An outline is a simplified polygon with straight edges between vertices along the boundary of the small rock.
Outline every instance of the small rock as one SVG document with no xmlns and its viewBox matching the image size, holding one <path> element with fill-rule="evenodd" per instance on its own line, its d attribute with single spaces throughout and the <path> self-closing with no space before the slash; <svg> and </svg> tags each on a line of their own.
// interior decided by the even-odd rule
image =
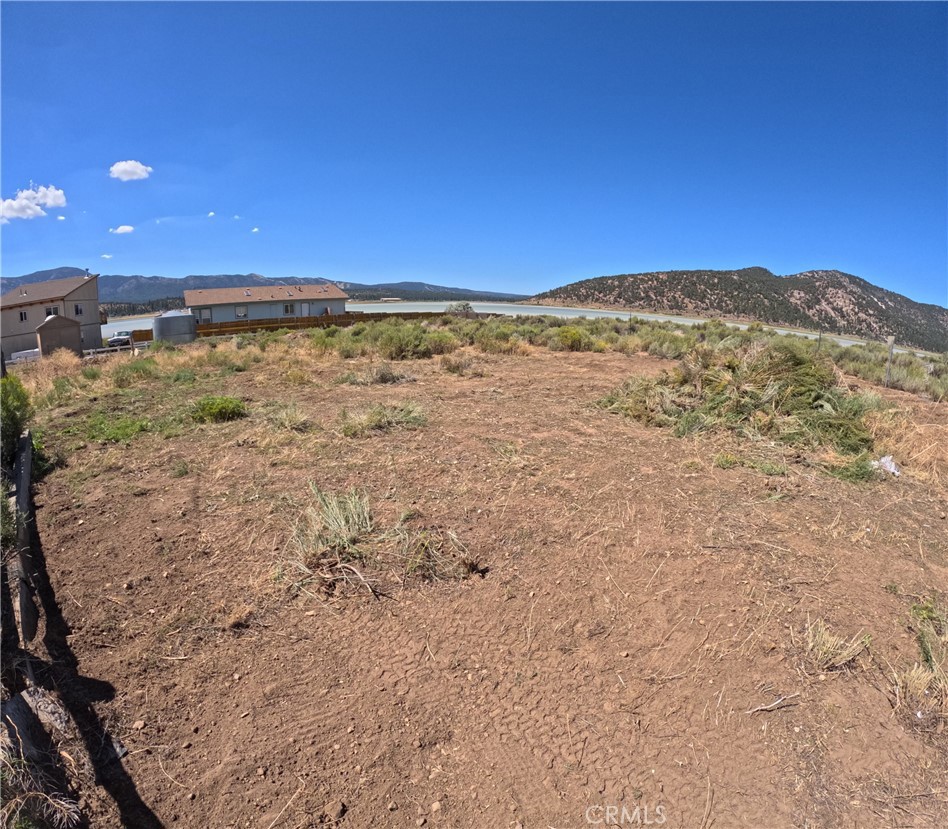
<svg viewBox="0 0 948 829">
<path fill-rule="evenodd" d="M 260 776 L 265 776 L 266 774 L 266 768 L 261 766 L 257 768 L 257 774 Z"/>
<path fill-rule="evenodd" d="M 142 720 L 136 720 L 132 725 L 132 730 L 142 730 L 145 726 L 145 722 Z"/>
<path fill-rule="evenodd" d="M 337 821 L 343 817 L 346 811 L 346 805 L 340 800 L 335 800 L 326 804 L 323 808 L 323 815 L 330 820 Z"/>
<path fill-rule="evenodd" d="M 188 796 L 188 799 L 192 801 L 195 800 L 196 797 L 195 793 L 191 792 Z"/>
<path fill-rule="evenodd" d="M 431 812 L 436 813 L 441 811 L 442 805 L 440 801 L 436 801 L 431 804 L 430 808 Z"/>
<path fill-rule="evenodd" d="M 628 658 L 629 654 L 629 652 L 627 651 L 622 651 L 620 655 L 623 658 Z"/>
<path fill-rule="evenodd" d="M 128 590 L 132 589 L 132 583 L 130 582 L 126 582 L 124 583 L 123 584 L 123 589 Z"/>
<path fill-rule="evenodd" d="M 389 811 L 393 812 L 397 810 L 398 806 L 396 802 L 392 801 L 390 802 L 389 802 L 387 807 Z"/>
<path fill-rule="evenodd" d="M 421 817 L 416 820 L 416 826 L 421 827 L 425 826 L 427 822 L 427 820 L 425 817 Z"/>
<path fill-rule="evenodd" d="M 192 747 L 192 743 L 189 741 L 187 741 L 182 744 L 182 749 L 189 749 Z"/>
</svg>

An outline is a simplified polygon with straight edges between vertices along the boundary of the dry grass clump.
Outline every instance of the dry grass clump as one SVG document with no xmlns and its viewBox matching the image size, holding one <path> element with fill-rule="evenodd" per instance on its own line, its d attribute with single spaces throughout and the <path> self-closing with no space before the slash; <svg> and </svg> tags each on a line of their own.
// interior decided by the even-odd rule
<svg viewBox="0 0 948 829">
<path fill-rule="evenodd" d="M 34 400 L 39 400 L 54 390 L 57 386 L 62 387 L 64 382 L 69 384 L 82 377 L 83 360 L 73 352 L 66 349 L 60 349 L 36 361 L 17 368 L 17 373 L 26 389 Z"/>
<path fill-rule="evenodd" d="M 294 531 L 294 542 L 304 562 L 319 558 L 329 551 L 345 559 L 362 557 L 358 550 L 357 544 L 362 537 L 372 531 L 374 524 L 367 496 L 354 489 L 339 495 L 324 492 L 311 482 L 310 489 L 314 501 L 303 513 Z"/>
<path fill-rule="evenodd" d="M 859 634 L 849 639 L 833 634 L 822 619 L 818 619 L 814 622 L 806 625 L 806 649 L 815 667 L 821 671 L 838 670 L 847 666 L 864 650 L 869 647 L 872 638 L 868 635 L 863 636 Z"/>
<path fill-rule="evenodd" d="M 437 528 L 410 529 L 399 525 L 393 532 L 394 546 L 393 559 L 400 564 L 405 579 L 418 578 L 424 581 L 434 581 L 446 579 L 462 579 L 472 574 L 483 572 L 476 560 L 453 532 Z"/>
<path fill-rule="evenodd" d="M 357 589 L 366 588 L 375 598 L 382 593 L 379 585 L 387 573 L 392 581 L 403 584 L 411 580 L 433 581 L 465 578 L 472 574 L 485 572 L 454 533 L 437 527 L 409 528 L 401 521 L 388 532 L 377 527 L 366 493 L 353 489 L 340 494 L 327 493 L 311 482 L 310 487 L 311 501 L 301 514 L 294 528 L 291 543 L 294 554 L 288 564 L 294 590 L 310 593 L 309 587 L 316 583 L 324 593 L 334 592 L 338 587 L 348 585 Z"/>
<path fill-rule="evenodd" d="M 480 377 L 484 375 L 483 370 L 476 366 L 475 360 L 470 355 L 462 353 L 443 355 L 440 362 L 442 369 L 448 373 L 460 376 L 465 376 Z"/>
<path fill-rule="evenodd" d="M 380 364 L 368 367 L 361 375 L 352 371 L 346 372 L 336 382 L 343 384 L 362 386 L 392 384 L 403 382 L 410 382 L 414 380 L 412 376 L 396 370 L 389 363 L 385 362 Z"/>
<path fill-rule="evenodd" d="M 897 690 L 901 699 L 905 700 L 912 708 L 916 718 L 921 721 L 930 713 L 948 710 L 948 610 L 935 598 L 930 598 L 911 606 L 911 627 L 916 636 L 921 658 L 912 669 L 896 674 Z"/>
<path fill-rule="evenodd" d="M 396 405 L 376 405 L 364 412 L 353 415 L 343 409 L 340 416 L 342 434 L 347 437 L 360 437 L 372 432 L 387 431 L 396 428 L 414 429 L 427 424 L 427 418 L 422 409 L 415 403 L 409 402 Z"/>
<path fill-rule="evenodd" d="M 872 435 L 877 455 L 892 454 L 901 466 L 914 477 L 936 484 L 948 479 L 948 441 L 944 441 L 944 426 L 934 418 L 929 422 L 925 414 L 930 405 L 932 413 L 938 409 L 932 404 L 922 404 L 911 412 L 898 408 L 879 409 L 868 413 L 866 417 L 867 427 Z"/>
<path fill-rule="evenodd" d="M 283 430 L 302 433 L 310 430 L 312 424 L 309 417 L 300 409 L 296 403 L 285 404 L 268 413 L 267 418 L 272 425 Z"/>
<path fill-rule="evenodd" d="M 672 372 L 663 372 L 658 378 L 633 378 L 599 402 L 601 406 L 648 424 L 672 428 L 678 437 L 704 430 L 727 430 L 754 441 L 766 438 L 786 444 L 816 448 L 826 445 L 846 456 L 859 456 L 873 448 L 873 438 L 864 416 L 882 405 L 877 396 L 853 394 L 838 384 L 833 363 L 791 343 L 753 341 L 736 346 L 726 339 L 714 347 L 701 344 L 688 352 Z"/>
<path fill-rule="evenodd" d="M 62 793 L 56 791 L 48 777 L 38 765 L 19 756 L 4 727 L 0 733 L 0 825 L 14 829 L 30 829 L 48 826 L 64 829 L 79 825 L 82 815 L 76 802 Z"/>
</svg>

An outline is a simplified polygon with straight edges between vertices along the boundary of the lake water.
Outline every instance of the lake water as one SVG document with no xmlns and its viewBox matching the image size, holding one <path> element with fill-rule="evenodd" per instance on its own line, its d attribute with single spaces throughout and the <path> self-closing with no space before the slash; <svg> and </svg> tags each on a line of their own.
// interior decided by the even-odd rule
<svg viewBox="0 0 948 829">
<path fill-rule="evenodd" d="M 539 314 L 570 318 L 613 318 L 628 319 L 630 312 L 584 308 L 518 304 L 498 302 L 471 302 L 474 312 L 507 315 L 528 315 Z M 444 311 L 450 303 L 446 301 L 418 302 L 399 301 L 395 302 L 347 302 L 347 310 L 353 312 L 373 313 L 438 312 Z M 154 316 L 112 321 L 102 327 L 103 338 L 108 338 L 120 330 L 149 329 L 153 327 Z M 668 321 L 691 326 L 708 320 L 698 318 L 639 312 L 633 312 L 633 316 L 644 320 Z M 828 334 L 823 334 L 826 338 L 845 346 L 865 342 L 861 340 Z M 814 333 L 769 326 L 764 326 L 779 333 L 789 333 L 814 339 L 819 335 Z M 746 329 L 746 323 L 727 323 L 737 328 Z"/>
</svg>

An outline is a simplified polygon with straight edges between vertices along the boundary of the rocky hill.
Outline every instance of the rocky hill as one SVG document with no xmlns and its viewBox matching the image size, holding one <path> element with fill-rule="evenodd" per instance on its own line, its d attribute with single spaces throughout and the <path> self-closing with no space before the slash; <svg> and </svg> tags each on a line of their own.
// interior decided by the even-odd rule
<svg viewBox="0 0 948 829">
<path fill-rule="evenodd" d="M 899 294 L 878 287 L 858 277 L 835 270 L 814 270 L 787 276 L 776 276 L 765 268 L 752 267 L 738 270 L 704 270 L 670 271 L 604 276 L 572 283 L 535 296 L 531 301 L 562 305 L 601 306 L 746 319 L 881 340 L 892 334 L 900 344 L 938 352 L 948 351 L 948 308 L 919 303 Z"/>
<path fill-rule="evenodd" d="M 170 298 L 182 299 L 183 290 L 278 285 L 323 284 L 331 280 L 315 277 L 268 278 L 259 274 L 247 274 L 191 275 L 181 278 L 133 275 L 100 275 L 99 280 L 99 298 L 102 303 L 142 304 Z M 391 297 L 414 301 L 431 300 L 516 300 L 526 298 L 521 294 L 501 293 L 435 285 L 422 282 L 409 282 L 366 284 L 336 281 L 354 300 L 370 300 Z M 61 267 L 55 269 L 40 271 L 18 277 L 0 277 L 0 293 L 5 293 L 22 285 L 83 275 L 85 270 L 73 267 Z"/>
</svg>

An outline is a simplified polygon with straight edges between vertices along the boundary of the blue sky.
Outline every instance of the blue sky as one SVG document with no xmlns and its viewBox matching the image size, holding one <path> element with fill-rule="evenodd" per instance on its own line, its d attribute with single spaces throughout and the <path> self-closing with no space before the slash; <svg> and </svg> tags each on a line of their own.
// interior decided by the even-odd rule
<svg viewBox="0 0 948 829">
<path fill-rule="evenodd" d="M 529 293 L 597 275 L 667 269 L 763 266 L 779 274 L 834 267 L 925 302 L 948 304 L 948 65 L 948 6 L 942 3 L 606 4 L 2 3 L 2 272 L 10 276 L 67 264 L 121 274 L 261 273 L 375 282 L 415 279 L 443 284 Z M 125 161 L 148 178 L 111 177 L 112 165 Z"/>
</svg>

